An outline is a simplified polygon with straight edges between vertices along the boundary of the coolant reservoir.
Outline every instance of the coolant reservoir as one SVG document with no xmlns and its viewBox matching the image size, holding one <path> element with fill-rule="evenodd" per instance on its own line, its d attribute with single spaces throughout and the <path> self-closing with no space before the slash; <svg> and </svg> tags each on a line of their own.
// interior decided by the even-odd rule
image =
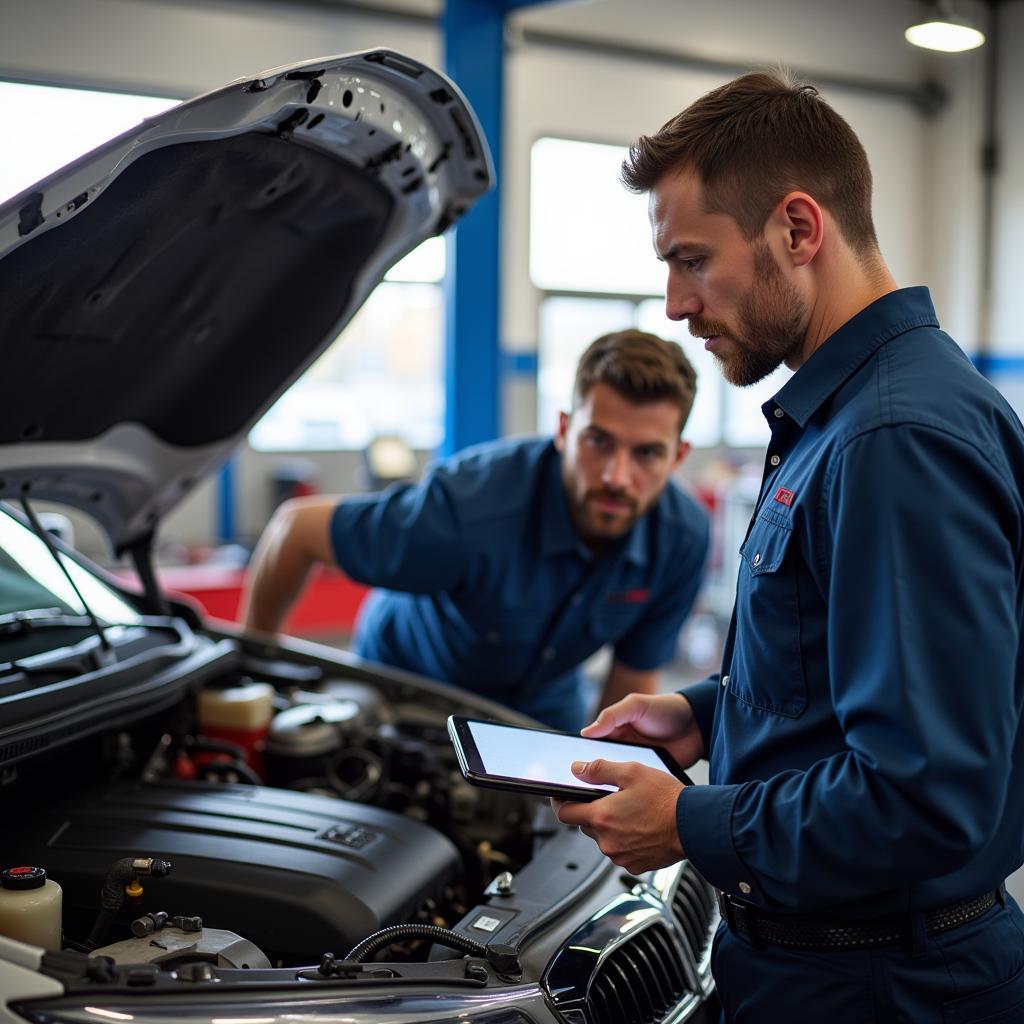
<svg viewBox="0 0 1024 1024">
<path fill-rule="evenodd" d="M 236 743 L 244 749 L 247 762 L 259 775 L 263 772 L 263 753 L 267 734 L 274 711 L 272 701 L 274 690 L 268 682 L 252 682 L 227 688 L 209 688 L 199 691 L 197 711 L 199 730 L 204 736 Z"/>
<path fill-rule="evenodd" d="M 45 868 L 31 866 L 9 868 L 0 873 L 0 934 L 51 950 L 61 949 L 62 889 L 57 883 L 47 878 Z"/>
</svg>

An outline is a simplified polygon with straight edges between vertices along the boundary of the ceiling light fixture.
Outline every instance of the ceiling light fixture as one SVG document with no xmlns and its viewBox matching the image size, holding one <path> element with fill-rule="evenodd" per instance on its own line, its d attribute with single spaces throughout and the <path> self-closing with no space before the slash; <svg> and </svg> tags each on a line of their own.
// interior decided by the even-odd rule
<svg viewBox="0 0 1024 1024">
<path fill-rule="evenodd" d="M 924 48 L 946 52 L 960 52 L 980 47 L 986 41 L 983 32 L 967 17 L 954 13 L 950 0 L 940 0 L 930 6 L 926 19 L 905 29 L 905 37 L 911 44 Z"/>
</svg>

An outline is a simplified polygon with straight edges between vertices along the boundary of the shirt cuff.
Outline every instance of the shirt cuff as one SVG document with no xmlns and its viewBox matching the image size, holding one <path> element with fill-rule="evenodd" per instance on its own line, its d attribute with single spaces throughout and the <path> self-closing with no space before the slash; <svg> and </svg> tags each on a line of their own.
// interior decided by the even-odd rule
<svg viewBox="0 0 1024 1024">
<path fill-rule="evenodd" d="M 687 686 L 678 692 L 687 699 L 691 706 L 702 738 L 704 742 L 705 756 L 710 761 L 710 742 L 713 719 L 718 697 L 719 683 L 719 674 L 716 673 L 708 678 L 697 683 Z"/>
<path fill-rule="evenodd" d="M 705 880 L 720 890 L 743 899 L 757 902 L 759 897 L 754 879 L 736 853 L 732 833 L 733 808 L 743 785 L 696 785 L 685 787 L 678 796 L 676 810 L 677 830 L 686 858 L 693 863 Z"/>
</svg>

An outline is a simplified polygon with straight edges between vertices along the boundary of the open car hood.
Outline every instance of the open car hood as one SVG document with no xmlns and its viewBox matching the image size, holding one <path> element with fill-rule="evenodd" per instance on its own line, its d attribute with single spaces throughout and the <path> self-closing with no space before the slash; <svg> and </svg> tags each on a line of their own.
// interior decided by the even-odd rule
<svg viewBox="0 0 1024 1024">
<path fill-rule="evenodd" d="M 146 541 L 163 515 L 229 454 L 259 417 L 336 337 L 390 267 L 423 240 L 444 230 L 493 184 L 493 170 L 486 143 L 470 108 L 452 83 L 416 60 L 379 49 L 277 69 L 193 99 L 146 121 L 0 206 L 0 343 L 6 399 L 0 405 L 0 497 L 32 496 L 78 507 L 98 520 L 118 552 Z"/>
</svg>

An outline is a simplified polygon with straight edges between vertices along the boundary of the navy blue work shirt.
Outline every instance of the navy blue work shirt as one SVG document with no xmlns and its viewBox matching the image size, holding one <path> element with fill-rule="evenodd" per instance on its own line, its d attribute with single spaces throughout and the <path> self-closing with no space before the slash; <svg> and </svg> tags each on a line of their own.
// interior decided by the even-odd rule
<svg viewBox="0 0 1024 1024">
<path fill-rule="evenodd" d="M 939 326 L 926 288 L 911 288 L 884 295 L 831 335 L 763 409 L 772 432 L 761 493 L 741 554 L 736 603 L 720 674 L 687 690 L 710 754 L 710 785 L 684 789 L 676 806 L 683 848 L 712 883 L 771 912 L 838 910 L 846 917 L 927 910 L 991 890 L 1024 861 L 1024 668 L 1021 645 L 1024 546 L 1024 432 L 1015 413 Z"/>
<path fill-rule="evenodd" d="M 331 537 L 338 565 L 352 578 L 381 589 L 366 598 L 357 625 L 354 649 L 363 657 L 447 682 L 499 701 L 556 728 L 575 731 L 583 724 L 584 710 L 578 665 L 603 645 L 613 644 L 616 658 L 638 671 L 657 668 L 672 658 L 678 632 L 696 597 L 708 544 L 707 517 L 696 501 L 671 483 L 624 539 L 593 555 L 573 527 L 561 471 L 561 457 L 549 438 L 489 442 L 433 466 L 419 485 L 396 485 L 378 495 L 347 497 L 332 514 Z"/>
</svg>

